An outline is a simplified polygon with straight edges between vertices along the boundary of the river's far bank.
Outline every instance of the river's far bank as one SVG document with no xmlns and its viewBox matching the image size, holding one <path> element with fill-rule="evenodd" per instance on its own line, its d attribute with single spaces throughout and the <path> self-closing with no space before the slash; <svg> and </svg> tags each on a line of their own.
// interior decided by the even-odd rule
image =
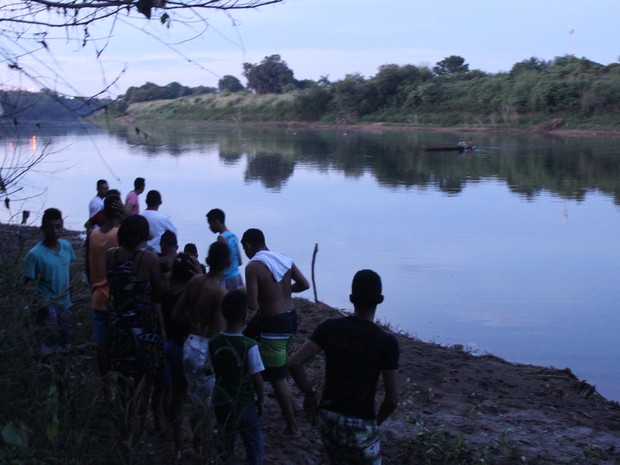
<svg viewBox="0 0 620 465">
<path fill-rule="evenodd" d="M 485 125 L 442 126 L 434 125 L 420 125 L 401 123 L 387 123 L 383 122 L 347 124 L 299 121 L 246 121 L 174 119 L 151 117 L 144 115 L 129 115 L 108 119 L 100 118 L 94 119 L 95 124 L 102 126 L 114 125 L 129 127 L 133 129 L 152 126 L 167 125 L 189 124 L 194 127 L 225 126 L 223 127 L 238 126 L 311 130 L 335 130 L 347 132 L 376 132 L 391 131 L 414 132 L 422 131 L 429 132 L 460 134 L 464 137 L 471 135 L 487 133 L 492 134 L 535 134 L 562 137 L 620 137 L 620 129 L 598 128 L 582 128 L 565 125 L 551 129 L 541 129 L 541 125 L 537 124 L 530 127 L 516 127 Z"/>
<path fill-rule="evenodd" d="M 381 427 L 385 464 L 441 463 L 446 464 L 557 464 L 610 465 L 620 463 L 620 404 L 603 398 L 594 387 L 574 376 L 568 367 L 550 368 L 509 362 L 490 355 L 476 356 L 459 346 L 448 347 L 422 341 L 397 333 L 401 351 L 400 369 L 401 401 L 396 413 Z M 107 419 L 111 408 L 101 403 L 95 364 L 95 347 L 89 341 L 89 295 L 82 284 L 81 292 L 74 296 L 76 315 L 82 324 L 78 327 L 76 347 L 70 354 L 69 374 L 71 397 L 82 402 L 91 398 L 93 408 Z M 299 415 L 303 438 L 296 440 L 282 439 L 279 434 L 282 424 L 275 400 L 268 396 L 263 426 L 266 446 L 266 464 L 311 465 L 326 463 L 316 428 Z M 0 231 L 2 260 L 6 264 L 16 264 L 40 237 L 40 229 L 1 224 Z M 303 299 L 295 299 L 300 322 L 293 350 L 303 342 L 322 319 L 342 315 L 344 311 Z M 171 444 L 164 439 L 154 437 L 145 439 L 143 446 L 161 458 L 171 453 Z M 71 240 L 80 260 L 84 260 L 80 232 L 67 231 L 63 236 Z M 309 375 L 319 389 L 322 381 L 322 363 L 320 359 L 309 367 Z M 97 443 L 98 428 L 103 419 L 94 426 L 87 422 L 80 437 L 93 436 L 93 444 Z M 17 397 L 4 399 L 19 406 L 28 400 Z M 2 288 L 3 306 L 9 303 L 11 295 Z M 82 421 L 80 410 L 72 410 L 76 424 Z M 7 395 L 23 395 L 23 390 L 7 389 Z M 300 405 L 303 396 L 294 388 L 295 398 Z M 109 450 L 90 451 L 96 455 L 110 454 Z M 0 416 L 2 426 L 9 420 Z M 81 269 L 74 274 L 79 280 Z M 3 286 L 10 282 L 8 278 L 3 281 Z"/>
</svg>

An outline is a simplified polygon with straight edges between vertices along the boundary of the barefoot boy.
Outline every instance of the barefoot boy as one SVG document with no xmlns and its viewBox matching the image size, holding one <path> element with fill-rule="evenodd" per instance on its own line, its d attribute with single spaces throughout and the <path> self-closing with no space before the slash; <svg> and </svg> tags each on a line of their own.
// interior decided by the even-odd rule
<svg viewBox="0 0 620 465">
<path fill-rule="evenodd" d="M 173 318 L 190 324 L 190 333 L 183 347 L 183 365 L 188 384 L 188 393 L 192 403 L 199 407 L 200 415 L 194 417 L 194 446 L 201 449 L 205 441 L 209 439 L 208 435 L 212 432 L 214 424 L 212 412 L 212 395 L 215 382 L 208 356 L 209 338 L 224 329 L 225 323 L 221 314 L 221 305 L 226 292 L 221 285 L 221 278 L 229 263 L 229 254 L 227 245 L 217 241 L 210 246 L 207 259 L 209 270 L 207 274 L 195 276 L 191 279 L 183 293 L 175 305 L 173 312 Z"/>
<path fill-rule="evenodd" d="M 282 433 L 282 437 L 297 438 L 302 435 L 294 416 L 292 397 L 287 380 L 287 355 L 290 342 L 297 329 L 297 318 L 292 299 L 292 293 L 302 292 L 310 287 L 308 281 L 290 258 L 267 248 L 264 235 L 259 229 L 248 229 L 243 236 L 241 242 L 249 261 L 245 270 L 249 308 L 256 311 L 259 320 L 260 340 L 260 351 L 265 367 L 265 379 L 270 382 L 285 420 L 286 428 Z"/>
</svg>

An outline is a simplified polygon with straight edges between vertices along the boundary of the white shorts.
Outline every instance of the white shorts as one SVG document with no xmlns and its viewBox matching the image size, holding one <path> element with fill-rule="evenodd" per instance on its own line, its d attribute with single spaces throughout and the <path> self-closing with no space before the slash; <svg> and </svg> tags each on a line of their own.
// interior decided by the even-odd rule
<svg viewBox="0 0 620 465">
<path fill-rule="evenodd" d="M 184 370 L 188 383 L 188 394 L 191 401 L 197 405 L 201 405 L 209 409 L 212 405 L 212 398 L 215 382 L 215 378 L 208 357 L 208 338 L 190 334 L 184 344 L 183 351 L 183 364 Z"/>
</svg>

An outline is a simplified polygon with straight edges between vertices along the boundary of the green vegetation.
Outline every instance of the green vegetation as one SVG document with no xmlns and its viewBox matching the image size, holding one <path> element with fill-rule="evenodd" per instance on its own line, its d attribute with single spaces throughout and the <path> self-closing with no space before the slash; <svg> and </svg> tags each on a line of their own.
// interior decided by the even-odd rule
<svg viewBox="0 0 620 465">
<path fill-rule="evenodd" d="M 64 96 L 48 89 L 37 92 L 32 92 L 20 90 L 6 91 L 0 91 L 0 118 L 10 121 L 12 126 L 24 121 L 39 121 L 49 119 L 74 119 L 82 117 L 87 117 L 105 107 L 111 101 L 107 99 L 98 99 L 82 97 L 77 98 Z"/>
<path fill-rule="evenodd" d="M 244 75 L 248 81 L 246 89 L 228 76 L 220 81 L 219 92 L 199 99 L 178 98 L 164 102 L 156 86 L 150 84 L 140 92 L 141 100 L 136 100 L 134 90 L 121 97 L 110 107 L 115 113 L 181 120 L 234 121 L 313 121 L 327 123 L 376 123 L 450 126 L 531 127 L 554 118 L 562 118 L 570 128 L 615 129 L 620 121 L 620 63 L 602 65 L 583 58 L 567 55 L 548 61 L 532 58 L 515 64 L 509 72 L 492 74 L 470 69 L 461 56 L 449 56 L 432 68 L 409 65 L 386 64 L 380 67 L 376 75 L 367 78 L 359 74 L 349 74 L 344 79 L 332 82 L 325 76 L 317 81 L 295 79 L 292 71 L 278 55 L 271 55 L 258 64 L 244 63 Z"/>
</svg>

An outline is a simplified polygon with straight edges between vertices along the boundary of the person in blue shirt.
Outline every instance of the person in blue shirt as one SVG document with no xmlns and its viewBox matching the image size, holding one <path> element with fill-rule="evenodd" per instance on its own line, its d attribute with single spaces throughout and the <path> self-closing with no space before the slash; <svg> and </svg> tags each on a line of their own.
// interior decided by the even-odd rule
<svg viewBox="0 0 620 465">
<path fill-rule="evenodd" d="M 41 356 L 46 356 L 55 353 L 67 353 L 70 337 L 72 300 L 70 294 L 71 281 L 70 264 L 77 259 L 70 242 L 60 238 L 63 227 L 62 213 L 57 208 L 47 208 L 43 214 L 41 229 L 45 238 L 31 249 L 24 258 L 23 273 L 25 283 L 36 281 L 37 307 L 37 325 L 42 331 L 40 332 L 42 339 L 40 349 Z"/>
</svg>

